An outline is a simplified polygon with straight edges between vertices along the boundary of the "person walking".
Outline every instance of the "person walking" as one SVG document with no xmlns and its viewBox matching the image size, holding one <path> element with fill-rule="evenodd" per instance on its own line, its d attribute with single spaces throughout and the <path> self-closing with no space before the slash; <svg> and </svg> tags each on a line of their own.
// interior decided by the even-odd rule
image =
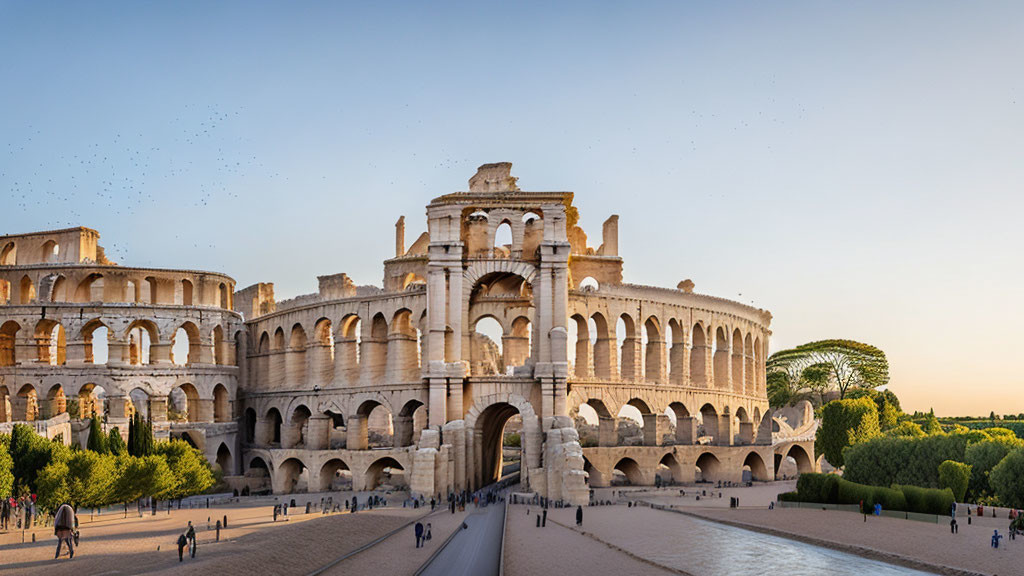
<svg viewBox="0 0 1024 576">
<path fill-rule="evenodd" d="M 62 545 L 66 540 L 69 553 L 69 559 L 74 557 L 73 531 L 75 526 L 75 515 L 74 511 L 70 505 L 66 503 L 60 506 L 54 516 L 54 524 L 55 534 L 58 539 L 58 542 L 55 555 L 55 559 L 59 558 Z"/>
<path fill-rule="evenodd" d="M 194 558 L 196 553 L 197 545 L 195 529 L 190 520 L 185 534 L 189 545 L 190 558 Z"/>
<path fill-rule="evenodd" d="M 5 497 L 1 503 L 0 501 L 0 529 L 6 531 L 8 530 L 8 526 L 10 514 L 10 509 L 9 500 Z"/>
<path fill-rule="evenodd" d="M 424 531 L 424 525 L 420 522 L 416 522 L 415 526 L 416 548 L 420 548 L 422 544 L 422 540 Z"/>
<path fill-rule="evenodd" d="M 177 539 L 177 543 L 179 558 L 179 562 L 183 561 L 184 550 L 188 543 L 188 539 L 184 533 L 181 533 Z"/>
<path fill-rule="evenodd" d="M 432 538 L 431 531 L 431 523 L 427 522 L 425 530 L 424 535 L 423 541 L 424 539 L 424 544 Z"/>
<path fill-rule="evenodd" d="M 999 548 L 999 541 L 1004 537 L 999 534 L 997 529 L 996 529 L 991 539 L 991 547 L 997 549 Z"/>
<path fill-rule="evenodd" d="M 583 515 L 582 506 L 580 505 L 579 504 L 576 513 L 576 525 L 578 526 L 582 526 L 583 519 Z"/>
</svg>

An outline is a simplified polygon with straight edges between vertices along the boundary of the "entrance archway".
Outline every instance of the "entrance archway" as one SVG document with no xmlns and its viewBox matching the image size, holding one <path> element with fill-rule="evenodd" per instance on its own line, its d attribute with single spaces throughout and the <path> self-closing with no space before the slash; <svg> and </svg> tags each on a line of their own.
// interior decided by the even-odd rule
<svg viewBox="0 0 1024 576">
<path fill-rule="evenodd" d="M 503 470 L 503 454 L 506 440 L 504 431 L 507 423 L 513 417 L 519 414 L 519 410 L 514 406 L 506 402 L 500 402 L 489 406 L 482 412 L 476 422 L 474 433 L 474 440 L 479 444 L 477 449 L 479 466 L 479 487 L 487 486 L 501 479 Z M 520 435 L 520 448 L 522 445 L 522 439 Z"/>
<path fill-rule="evenodd" d="M 366 490 L 374 490 L 382 484 L 386 483 L 396 487 L 406 486 L 404 468 L 398 461 L 391 457 L 384 457 L 372 463 L 367 469 L 365 476 Z"/>
<path fill-rule="evenodd" d="M 631 458 L 626 457 L 619 460 L 615 465 L 613 469 L 612 485 L 624 485 L 631 486 L 644 484 L 642 472 L 637 462 Z"/>
</svg>

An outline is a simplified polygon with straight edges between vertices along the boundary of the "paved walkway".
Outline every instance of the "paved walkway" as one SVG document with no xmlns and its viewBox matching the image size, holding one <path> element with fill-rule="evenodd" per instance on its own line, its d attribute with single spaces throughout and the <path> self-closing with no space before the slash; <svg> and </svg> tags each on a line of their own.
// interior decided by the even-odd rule
<svg viewBox="0 0 1024 576">
<path fill-rule="evenodd" d="M 504 503 L 498 502 L 469 514 L 465 521 L 469 528 L 460 531 L 448 545 L 423 572 L 423 576 L 496 576 L 499 572 L 501 560 L 501 541 L 505 516 L 504 511 Z"/>
</svg>

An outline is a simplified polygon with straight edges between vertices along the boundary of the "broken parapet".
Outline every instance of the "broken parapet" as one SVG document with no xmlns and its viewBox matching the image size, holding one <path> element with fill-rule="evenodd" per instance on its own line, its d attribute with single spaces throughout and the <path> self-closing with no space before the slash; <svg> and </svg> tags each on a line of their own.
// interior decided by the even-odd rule
<svg viewBox="0 0 1024 576">
<path fill-rule="evenodd" d="M 352 280 L 344 272 L 332 275 L 318 276 L 319 286 L 319 296 L 325 300 L 333 300 L 351 297 L 357 295 L 357 288 Z"/>
<path fill-rule="evenodd" d="M 234 308 L 247 320 L 277 311 L 277 306 L 274 297 L 274 283 L 258 283 L 234 292 Z"/>
<path fill-rule="evenodd" d="M 479 167 L 477 172 L 469 181 L 469 192 L 509 192 L 520 191 L 516 183 L 518 178 L 511 176 L 512 162 L 500 162 L 498 163 L 484 164 Z"/>
</svg>

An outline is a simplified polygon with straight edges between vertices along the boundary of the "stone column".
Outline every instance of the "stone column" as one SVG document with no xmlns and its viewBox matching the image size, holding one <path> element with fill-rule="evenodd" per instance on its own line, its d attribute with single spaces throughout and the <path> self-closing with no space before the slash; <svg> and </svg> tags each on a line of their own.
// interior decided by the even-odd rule
<svg viewBox="0 0 1024 576">
<path fill-rule="evenodd" d="M 733 419 L 731 413 L 726 412 L 719 416 L 719 422 L 718 429 L 719 435 L 715 439 L 715 445 L 730 446 L 734 444 L 735 428 L 734 430 Z"/>
<path fill-rule="evenodd" d="M 745 377 L 744 372 L 744 357 L 742 347 L 736 349 L 734 345 L 731 357 L 732 363 L 730 381 L 731 389 L 734 393 L 743 394 Z"/>
<path fill-rule="evenodd" d="M 347 430 L 347 444 L 346 448 L 350 450 L 366 450 L 368 447 L 367 436 L 368 430 L 366 417 L 355 414 L 349 415 Z"/>
<path fill-rule="evenodd" d="M 357 339 L 349 337 L 341 337 L 336 340 L 335 348 L 334 367 L 334 384 L 339 387 L 355 385 L 358 380 Z"/>
<path fill-rule="evenodd" d="M 683 445 L 693 445 L 697 437 L 697 425 L 695 417 L 684 417 L 682 418 L 677 418 L 676 431 L 676 443 Z"/>
<path fill-rule="evenodd" d="M 215 419 L 214 403 L 214 399 L 198 399 L 198 413 L 199 411 L 197 422 L 208 423 L 213 423 Z"/>
<path fill-rule="evenodd" d="M 617 418 L 611 417 L 599 417 L 599 436 L 598 443 L 600 447 L 612 447 L 618 445 L 617 426 Z"/>
<path fill-rule="evenodd" d="M 593 367 L 591 361 L 592 350 L 591 349 L 591 341 L 586 333 L 579 333 L 575 345 L 576 358 L 573 372 L 576 379 L 591 379 L 594 375 Z"/>
<path fill-rule="evenodd" d="M 273 421 L 261 417 L 257 419 L 254 432 L 255 440 L 256 444 L 263 446 L 270 446 L 273 442 Z"/>
<path fill-rule="evenodd" d="M 463 354 L 462 341 L 465 334 L 463 319 L 463 272 L 460 258 L 459 263 L 448 265 L 448 319 L 449 325 L 454 333 L 454 338 L 451 344 L 451 361 L 462 361 L 468 358 Z M 461 247 L 457 247 L 461 253 Z"/>
<path fill-rule="evenodd" d="M 665 373 L 666 371 L 664 353 L 665 349 L 665 341 L 660 337 L 651 340 L 649 333 L 649 339 L 646 347 L 645 372 L 645 382 L 653 384 L 661 384 L 665 383 Z"/>
<path fill-rule="evenodd" d="M 750 422 L 740 422 L 739 427 L 739 444 L 748 445 L 753 443 L 754 435 L 754 424 Z"/>
<path fill-rule="evenodd" d="M 151 343 L 150 348 L 150 364 L 153 365 L 166 366 L 171 365 L 171 357 L 172 343 Z"/>
<path fill-rule="evenodd" d="M 127 419 L 126 408 L 126 401 L 128 401 L 128 396 L 108 396 L 106 399 L 109 410 L 108 415 L 109 419 Z"/>
<path fill-rule="evenodd" d="M 662 440 L 669 421 L 667 416 L 663 414 L 643 414 L 643 420 L 644 424 L 643 431 L 643 442 L 645 446 L 658 446 L 662 445 Z"/>
<path fill-rule="evenodd" d="M 71 366 L 80 366 L 85 365 L 86 344 L 84 340 L 73 340 L 66 343 L 66 365 Z"/>
<path fill-rule="evenodd" d="M 149 413 L 153 422 L 167 422 L 167 414 L 168 396 L 150 396 L 149 401 Z"/>
<path fill-rule="evenodd" d="M 668 380 L 668 384 L 680 386 L 686 382 L 686 369 L 688 365 L 688 359 L 686 356 L 686 349 L 685 342 L 674 342 L 669 351 L 670 363 L 670 372 Z"/>
</svg>

